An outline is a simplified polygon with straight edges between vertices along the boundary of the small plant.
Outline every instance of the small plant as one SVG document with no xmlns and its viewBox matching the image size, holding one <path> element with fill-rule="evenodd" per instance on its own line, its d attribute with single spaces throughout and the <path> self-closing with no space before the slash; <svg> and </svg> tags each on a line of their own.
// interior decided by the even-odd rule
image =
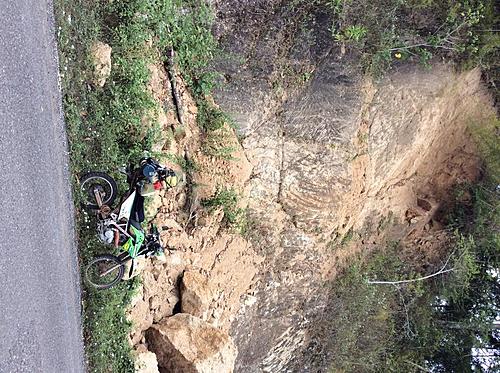
<svg viewBox="0 0 500 373">
<path fill-rule="evenodd" d="M 205 101 L 199 101 L 198 106 L 198 112 L 197 121 L 199 126 L 205 130 L 203 145 L 203 149 L 206 154 L 213 157 L 226 160 L 234 160 L 232 154 L 237 148 L 231 144 L 234 141 L 229 132 L 235 125 L 234 121 L 224 112 L 212 104 Z"/>
<path fill-rule="evenodd" d="M 343 5 L 345 1 L 346 0 L 329 0 L 327 4 L 334 12 L 336 14 L 340 14 L 342 13 Z"/>
<path fill-rule="evenodd" d="M 216 158 L 228 161 L 232 161 L 237 159 L 233 155 L 237 148 L 230 146 L 223 146 L 219 145 L 217 141 L 206 141 L 203 148 L 205 153 L 206 154 L 215 158 Z"/>
<path fill-rule="evenodd" d="M 234 189 L 225 187 L 218 189 L 212 198 L 202 201 L 202 206 L 211 210 L 218 208 L 221 208 L 224 213 L 224 218 L 230 227 L 231 226 L 239 230 L 245 226 L 245 209 L 238 207 L 238 195 Z"/>
<path fill-rule="evenodd" d="M 226 123 L 232 123 L 230 117 L 221 110 L 215 106 L 207 102 L 203 101 L 198 101 L 198 112 L 197 119 L 198 125 L 206 131 L 214 131 L 222 129 Z"/>
<path fill-rule="evenodd" d="M 300 87 L 309 82 L 313 77 L 314 76 L 313 71 L 305 71 L 296 74 L 292 82 L 292 84 L 298 87 Z"/>
<path fill-rule="evenodd" d="M 393 211 L 389 211 L 388 215 L 387 216 L 383 216 L 380 220 L 377 229 L 377 233 L 379 234 L 383 232 L 388 228 L 394 224 L 394 215 Z"/>
<path fill-rule="evenodd" d="M 364 26 L 358 25 L 351 25 L 346 28 L 343 32 L 345 39 L 357 42 L 359 42 L 366 37 L 367 31 L 367 30 Z"/>
<path fill-rule="evenodd" d="M 235 141 L 236 141 L 232 133 L 231 134 L 232 129 L 225 127 L 222 128 L 214 131 L 210 131 L 206 133 L 203 142 L 203 146 L 202 148 L 205 154 L 216 158 L 228 161 L 232 161 L 237 159 L 232 154 L 237 150 Z"/>
<path fill-rule="evenodd" d="M 167 160 L 168 159 L 172 162 L 180 166 L 185 173 L 192 173 L 200 170 L 199 166 L 193 159 L 180 156 L 181 155 L 175 155 L 170 154 L 166 155 Z"/>
</svg>

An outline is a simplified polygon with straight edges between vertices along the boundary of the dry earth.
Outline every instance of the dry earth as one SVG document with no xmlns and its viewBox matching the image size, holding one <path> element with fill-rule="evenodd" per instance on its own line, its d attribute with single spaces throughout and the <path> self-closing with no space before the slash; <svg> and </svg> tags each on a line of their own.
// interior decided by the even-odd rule
<svg viewBox="0 0 500 373">
<path fill-rule="evenodd" d="M 235 149 L 232 161 L 210 156 L 202 150 L 207 138 L 196 123 L 197 108 L 179 75 L 174 73 L 182 121 L 177 117 L 169 78 L 162 65 L 152 65 L 151 89 L 158 103 L 157 113 L 144 120 L 147 126 L 156 115 L 162 129 L 162 139 L 155 148 L 167 155 L 163 160 L 185 176 L 182 185 L 155 198 L 148 206 L 148 216 L 160 227 L 163 244 L 172 249 L 163 257 L 142 263 L 142 284 L 128 314 L 135 326 L 130 339 L 141 361 L 150 361 L 139 372 L 156 372 L 158 368 L 148 349 L 157 353 L 160 371 L 199 372 L 289 372 L 322 371 L 325 367 L 298 357 L 312 343 L 314 324 L 328 305 L 328 294 L 322 291 L 354 253 L 367 253 L 384 244 L 387 239 L 401 239 L 414 247 L 414 261 L 425 267 L 435 257 L 448 237 L 438 219 L 454 185 L 478 178 L 481 164 L 467 127 L 494 114 L 492 101 L 481 81 L 480 70 L 456 72 L 451 66 L 437 62 L 431 70 L 409 65 L 398 67 L 379 82 L 362 76 L 353 56 L 335 48 L 322 32 L 325 20 L 318 14 L 311 42 L 308 35 L 290 33 L 289 26 L 279 14 L 279 2 L 258 2 L 272 7 L 257 13 L 252 2 L 243 1 L 240 8 L 230 7 L 223 1 L 218 3 L 217 35 L 228 52 L 240 57 L 239 62 L 224 60 L 218 67 L 224 74 L 225 84 L 215 95 L 215 101 L 239 123 L 238 135 L 228 125 L 221 134 Z M 219 186 L 233 186 L 242 196 L 241 207 L 248 207 L 250 228 L 245 238 L 223 225 L 223 211 L 204 211 L 199 202 L 213 195 Z M 311 71 L 312 78 L 298 83 L 283 75 L 283 67 L 292 65 L 296 72 Z M 193 351 L 188 335 L 203 330 L 207 353 Z M 195 162 L 197 169 L 184 173 L 173 159 Z M 166 327 L 175 317 L 178 332 L 170 336 Z M 355 242 L 340 244 L 344 237 L 355 236 Z"/>
</svg>

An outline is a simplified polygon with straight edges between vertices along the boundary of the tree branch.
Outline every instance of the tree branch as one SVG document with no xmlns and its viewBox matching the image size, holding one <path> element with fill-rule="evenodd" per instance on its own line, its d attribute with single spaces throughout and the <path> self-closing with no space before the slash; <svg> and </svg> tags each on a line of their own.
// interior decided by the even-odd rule
<svg viewBox="0 0 500 373">
<path fill-rule="evenodd" d="M 413 282 L 420 281 L 449 272 L 453 271 L 455 269 L 453 268 L 445 270 L 442 269 L 435 273 L 422 277 L 414 279 L 407 280 L 391 281 L 377 281 L 367 280 L 368 285 L 369 284 L 389 284 L 393 285 L 405 283 L 409 283 Z"/>
</svg>

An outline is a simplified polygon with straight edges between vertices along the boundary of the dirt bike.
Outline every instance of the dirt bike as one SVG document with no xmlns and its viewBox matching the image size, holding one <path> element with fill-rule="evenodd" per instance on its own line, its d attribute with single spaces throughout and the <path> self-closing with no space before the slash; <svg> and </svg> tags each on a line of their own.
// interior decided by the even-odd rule
<svg viewBox="0 0 500 373">
<path fill-rule="evenodd" d="M 174 171 L 162 166 L 152 158 L 143 158 L 138 167 L 130 166 L 119 171 L 126 175 L 129 188 L 115 209 L 111 207 L 118 193 L 117 183 L 112 177 L 103 172 L 91 172 L 84 175 L 80 181 L 80 188 L 82 193 L 84 208 L 95 212 L 97 221 L 97 236 L 101 242 L 121 249 L 120 255 L 105 254 L 94 257 L 85 268 L 85 278 L 90 284 L 98 289 L 107 289 L 117 284 L 124 276 L 126 263 L 132 261 L 130 268 L 131 275 L 134 267 L 134 260 L 142 255 L 147 257 L 157 255 L 164 251 L 160 241 L 158 230 L 153 226 L 149 233 L 145 233 L 141 225 L 144 220 L 144 197 L 153 194 L 160 189 L 172 187 L 177 184 L 177 178 Z"/>
</svg>

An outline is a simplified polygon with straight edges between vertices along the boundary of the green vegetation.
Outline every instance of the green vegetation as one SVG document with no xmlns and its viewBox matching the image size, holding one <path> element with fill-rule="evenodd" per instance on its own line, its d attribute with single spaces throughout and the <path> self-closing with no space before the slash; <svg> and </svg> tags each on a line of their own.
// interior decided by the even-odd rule
<svg viewBox="0 0 500 373">
<path fill-rule="evenodd" d="M 387 216 L 383 216 L 379 222 L 377 229 L 377 233 L 379 234 L 386 230 L 389 227 L 395 224 L 394 219 L 395 219 L 394 215 L 395 214 L 391 211 L 390 210 Z"/>
<path fill-rule="evenodd" d="M 500 132 L 500 119 L 494 117 L 483 121 L 480 123 L 471 123 L 470 128 L 477 141 L 475 141 L 482 155 L 486 174 L 491 180 L 491 185 L 500 185 L 500 143 L 498 140 L 498 135 Z"/>
<path fill-rule="evenodd" d="M 204 139 L 202 148 L 205 154 L 216 158 L 228 160 L 233 160 L 232 154 L 237 149 L 233 146 L 227 144 L 231 142 L 231 132 L 236 126 L 235 122 L 225 113 L 213 104 L 206 101 L 198 99 L 197 101 L 198 111 L 197 121 L 199 126 L 204 130 Z"/>
<path fill-rule="evenodd" d="M 198 124 L 204 131 L 204 136 L 202 148 L 205 154 L 219 159 L 230 160 L 234 160 L 233 154 L 237 147 L 230 145 L 232 137 L 230 131 L 236 127 L 235 122 L 225 113 L 213 104 L 203 100 L 198 99 L 198 113 L 197 120 Z"/>
<path fill-rule="evenodd" d="M 199 166 L 193 160 L 189 158 L 185 158 L 178 155 L 167 155 L 166 158 L 170 160 L 172 162 L 180 166 L 185 173 L 187 174 L 191 174 L 199 170 Z"/>
<path fill-rule="evenodd" d="M 367 372 L 419 372 L 422 366 L 426 371 L 447 372 L 469 372 L 474 364 L 477 372 L 481 361 L 471 355 L 471 348 L 496 348 L 500 342 L 492 324 L 498 311 L 500 299 L 498 295 L 499 285 L 491 270 L 499 263 L 498 238 L 488 237 L 485 242 L 476 242 L 472 236 L 457 235 L 454 247 L 456 251 L 448 266 L 455 271 L 426 280 L 417 281 L 404 285 L 376 285 L 367 283 L 367 279 L 396 280 L 417 278 L 421 276 L 401 255 L 401 248 L 396 245 L 384 252 L 375 255 L 365 262 L 358 262 L 350 267 L 336 284 L 331 299 L 335 313 L 327 327 L 332 330 L 330 351 L 332 371 Z M 487 363 L 494 364 L 496 359 L 491 356 Z"/>
<path fill-rule="evenodd" d="M 348 230 L 348 232 L 343 236 L 342 236 L 340 244 L 342 246 L 346 246 L 354 239 L 356 234 L 355 233 L 353 229 L 352 228 Z"/>
<path fill-rule="evenodd" d="M 227 142 L 227 132 L 221 132 L 218 137 L 215 133 L 205 139 L 203 149 L 206 154 L 216 158 L 225 160 L 230 161 L 237 159 L 232 154 L 237 150 L 234 146 L 223 145 Z"/>
<path fill-rule="evenodd" d="M 205 102 L 203 102 L 198 105 L 199 112 L 197 118 L 198 123 L 201 128 L 207 131 L 216 131 L 222 129 L 225 125 L 225 124 L 230 122 L 230 118 L 223 112 L 212 104 Z"/>
<path fill-rule="evenodd" d="M 334 34 L 337 40 L 342 41 L 352 41 L 359 42 L 366 37 L 367 31 L 367 30 L 364 26 L 356 25 L 350 25 L 343 30 L 342 33 L 338 33 Z"/>
<path fill-rule="evenodd" d="M 213 87 L 214 75 L 207 66 L 216 51 L 216 44 L 209 30 L 213 19 L 209 6 L 202 0 L 138 0 L 116 1 L 80 0 L 55 0 L 55 7 L 58 29 L 63 100 L 70 149 L 71 167 L 74 176 L 75 205 L 80 206 L 78 188 L 78 176 L 90 170 L 102 170 L 113 173 L 120 165 L 138 160 L 145 152 L 150 152 L 158 134 L 155 112 L 157 107 L 147 88 L 150 77 L 149 64 L 157 62 L 161 54 L 166 60 L 167 50 L 175 50 L 175 61 L 190 89 L 201 103 Z M 83 283 L 84 334 L 89 368 L 91 372 L 116 372 L 125 373 L 134 371 L 127 336 L 131 325 L 126 319 L 125 312 L 138 280 L 120 284 L 111 290 L 96 291 Z M 97 40 L 107 43 L 112 47 L 112 65 L 111 74 L 103 88 L 91 86 L 93 69 L 90 54 L 91 47 Z M 109 250 L 98 243 L 94 234 L 94 221 L 82 211 L 77 210 L 77 225 L 81 261 L 83 265 L 94 255 Z M 196 167 L 188 162 L 184 165 L 188 168 Z"/>
<path fill-rule="evenodd" d="M 293 0 L 288 7 L 303 29 L 311 22 L 311 15 L 329 13 L 331 20 L 330 31 L 333 39 L 343 44 L 346 49 L 357 52 L 366 71 L 374 76 L 380 76 L 393 66 L 405 60 L 419 61 L 427 67 L 434 57 L 454 62 L 465 68 L 480 66 L 485 73 L 485 77 L 494 87 L 500 79 L 498 74 L 500 61 L 500 35 L 498 31 L 500 8 L 495 0 L 394 0 L 375 1 L 365 0 Z"/>
<path fill-rule="evenodd" d="M 495 29 L 498 24 L 498 10 L 493 0 L 446 0 L 442 1 L 430 0 L 406 0 L 372 1 L 330 0 L 325 2 L 334 14 L 333 18 L 332 33 L 336 39 L 345 42 L 351 47 L 361 52 L 367 68 L 371 73 L 378 75 L 399 60 L 414 59 L 420 60 L 423 64 L 427 64 L 433 56 L 439 56 L 459 62 L 467 67 L 478 65 L 493 75 L 498 65 L 500 38 Z"/>
<path fill-rule="evenodd" d="M 246 228 L 247 222 L 245 209 L 238 206 L 238 195 L 234 189 L 230 188 L 219 188 L 212 198 L 202 201 L 202 205 L 210 210 L 221 208 L 224 214 L 224 219 L 227 224 L 228 225 L 243 234 Z"/>
</svg>

